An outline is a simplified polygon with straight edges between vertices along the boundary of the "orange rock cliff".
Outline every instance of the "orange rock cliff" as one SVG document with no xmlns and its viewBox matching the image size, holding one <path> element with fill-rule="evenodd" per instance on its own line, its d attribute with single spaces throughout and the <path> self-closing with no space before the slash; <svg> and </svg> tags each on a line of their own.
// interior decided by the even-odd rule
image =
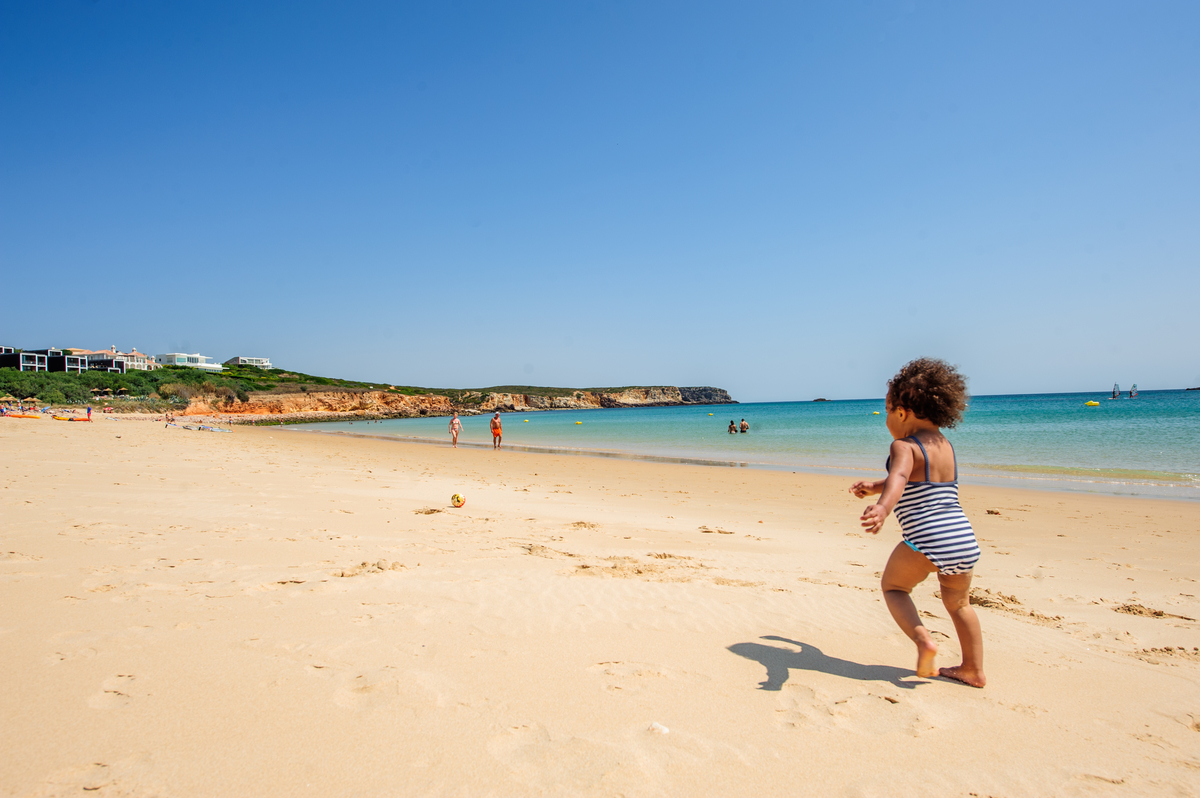
<svg viewBox="0 0 1200 798">
<path fill-rule="evenodd" d="M 625 407 L 668 406 L 690 404 L 734 404 L 726 390 L 714 388 L 683 388 L 662 386 L 631 388 L 615 391 L 575 391 L 567 396 L 550 396 L 531 394 L 491 393 L 483 396 L 479 404 L 461 405 L 442 395 L 428 394 L 411 396 L 382 391 L 338 391 L 279 394 L 250 394 L 247 401 L 222 402 L 213 397 L 201 396 L 193 398 L 184 415 L 264 416 L 269 417 L 323 416 L 404 417 L 448 415 L 455 411 L 466 413 L 501 411 L 516 412 L 558 409 L 583 409 Z"/>
</svg>

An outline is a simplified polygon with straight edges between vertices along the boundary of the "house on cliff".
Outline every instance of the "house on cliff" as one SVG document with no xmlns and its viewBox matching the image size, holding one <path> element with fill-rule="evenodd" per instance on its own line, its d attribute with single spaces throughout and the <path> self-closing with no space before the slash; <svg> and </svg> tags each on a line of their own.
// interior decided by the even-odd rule
<svg viewBox="0 0 1200 798">
<path fill-rule="evenodd" d="M 244 365 L 253 366 L 264 369 L 274 369 L 269 358 L 262 358 L 237 356 L 224 361 L 224 365 L 230 366 L 237 365 Z"/>
<path fill-rule="evenodd" d="M 75 372 L 79 373 L 88 370 L 86 359 L 70 351 L 52 348 L 39 350 L 25 350 L 18 352 L 12 347 L 0 347 L 0 368 L 15 368 L 21 371 Z"/>
<path fill-rule="evenodd" d="M 208 372 L 218 373 L 225 370 L 221 364 L 212 362 L 212 358 L 198 354 L 178 353 L 168 353 L 155 356 L 160 366 L 183 366 L 197 369 Z"/>
</svg>

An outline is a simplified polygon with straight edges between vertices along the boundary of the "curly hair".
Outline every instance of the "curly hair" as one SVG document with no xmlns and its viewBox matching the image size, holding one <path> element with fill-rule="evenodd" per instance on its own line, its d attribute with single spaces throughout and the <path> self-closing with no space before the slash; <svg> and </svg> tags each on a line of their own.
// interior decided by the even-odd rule
<svg viewBox="0 0 1200 798">
<path fill-rule="evenodd" d="M 887 401 L 889 408 L 902 407 L 942 428 L 952 428 L 957 425 L 967 407 L 968 396 L 966 380 L 954 367 L 942 360 L 930 358 L 920 358 L 907 363 L 888 383 Z"/>
</svg>

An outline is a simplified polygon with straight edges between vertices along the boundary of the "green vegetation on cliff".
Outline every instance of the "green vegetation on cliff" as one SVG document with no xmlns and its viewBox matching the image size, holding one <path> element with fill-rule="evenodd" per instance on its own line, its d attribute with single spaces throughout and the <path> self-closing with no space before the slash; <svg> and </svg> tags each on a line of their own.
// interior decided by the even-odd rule
<svg viewBox="0 0 1200 798">
<path fill-rule="evenodd" d="M 123 374 L 95 371 L 80 373 L 52 372 L 22 372 L 15 369 L 0 369 L 0 394 L 7 393 L 20 399 L 35 398 L 42 402 L 54 404 L 83 404 L 97 401 L 96 389 L 102 392 L 110 388 L 115 398 L 144 400 L 159 399 L 184 405 L 190 397 L 203 394 L 244 401 L 251 392 L 297 393 L 312 390 L 367 390 L 387 387 L 356 381 L 340 380 L 275 370 L 265 370 L 250 366 L 233 366 L 219 375 L 181 366 L 168 366 L 154 371 L 133 371 Z"/>
<path fill-rule="evenodd" d="M 360 391 L 377 390 L 406 395 L 442 395 L 464 408 L 479 404 L 491 393 L 522 394 L 553 397 L 571 396 L 577 390 L 600 392 L 624 391 L 628 388 L 593 388 L 581 389 L 511 385 L 472 389 L 436 389 L 328 378 L 279 369 L 267 370 L 252 366 L 228 366 L 223 373 L 215 374 L 180 366 L 167 366 L 153 371 L 131 371 L 125 374 L 91 371 L 83 373 L 45 372 L 22 372 L 15 369 L 0 369 L 0 395 L 7 393 L 19 399 L 36 398 L 39 402 L 60 405 L 70 404 L 81 405 L 104 400 L 106 389 L 111 389 L 113 401 L 128 402 L 132 401 L 186 405 L 190 398 L 201 395 L 214 396 L 220 399 L 245 401 L 251 393 L 288 394 L 324 391 Z"/>
</svg>

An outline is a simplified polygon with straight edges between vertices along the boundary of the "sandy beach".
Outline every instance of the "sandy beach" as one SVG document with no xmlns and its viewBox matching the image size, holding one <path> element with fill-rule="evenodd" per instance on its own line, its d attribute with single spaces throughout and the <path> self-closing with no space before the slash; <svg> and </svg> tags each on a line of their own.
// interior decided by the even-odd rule
<svg viewBox="0 0 1200 798">
<path fill-rule="evenodd" d="M 0 669 L 0 796 L 546 796 L 805 795 L 888 796 L 1196 795 L 1200 787 L 1200 503 L 964 486 L 963 501 L 985 551 L 974 584 L 984 631 L 989 685 L 983 690 L 914 675 L 914 648 L 888 617 L 877 579 L 900 534 L 893 518 L 877 538 L 857 531 L 862 502 L 846 493 L 853 478 L 395 443 L 273 428 L 210 433 L 100 417 L 91 424 L 0 418 Z M 931 579 L 914 596 L 941 645 L 940 665 L 957 664 L 957 644 Z M 468 499 L 460 510 L 448 504 L 455 491 Z"/>
</svg>

